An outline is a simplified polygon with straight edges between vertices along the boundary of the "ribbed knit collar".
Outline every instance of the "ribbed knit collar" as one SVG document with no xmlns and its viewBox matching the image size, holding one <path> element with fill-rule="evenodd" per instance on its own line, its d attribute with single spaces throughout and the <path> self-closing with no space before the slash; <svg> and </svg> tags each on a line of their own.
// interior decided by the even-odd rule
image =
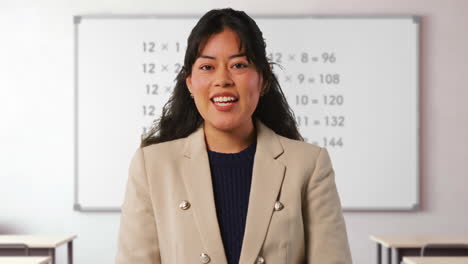
<svg viewBox="0 0 468 264">
<path fill-rule="evenodd" d="M 249 162 L 253 161 L 256 149 L 256 145 L 257 143 L 255 139 L 248 147 L 236 153 L 222 153 L 213 151 L 208 149 L 208 154 L 210 161 L 211 164 L 216 166 L 217 164 L 221 165 L 236 163 Z"/>
</svg>

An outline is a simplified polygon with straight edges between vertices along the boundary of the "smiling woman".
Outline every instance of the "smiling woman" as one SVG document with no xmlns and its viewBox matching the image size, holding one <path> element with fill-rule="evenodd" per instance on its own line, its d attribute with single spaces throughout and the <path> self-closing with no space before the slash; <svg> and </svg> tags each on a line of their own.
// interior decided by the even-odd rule
<svg viewBox="0 0 468 264">
<path fill-rule="evenodd" d="M 202 263 L 230 264 L 271 263 L 280 264 L 291 263 L 350 264 L 351 260 L 345 224 L 334 178 L 334 171 L 326 148 L 304 142 L 297 129 L 296 122 L 266 55 L 266 46 L 261 32 L 253 19 L 243 12 L 227 8 L 211 10 L 201 18 L 189 36 L 183 67 L 177 76 L 174 91 L 150 133 L 144 137 L 131 162 L 121 218 L 116 262 L 145 264 Z"/>
<path fill-rule="evenodd" d="M 272 70 L 274 62 L 269 62 L 266 55 L 266 46 L 262 33 L 253 19 L 243 12 L 227 8 L 218 10 L 212 10 L 202 16 L 188 37 L 184 64 L 177 76 L 173 93 L 164 107 L 160 117 L 142 140 L 141 147 L 149 146 L 153 144 L 186 137 L 196 130 L 201 124 L 217 127 L 220 133 L 218 137 L 229 135 L 228 130 L 240 133 L 249 126 L 241 126 L 242 121 L 250 123 L 250 138 L 240 143 L 241 147 L 246 145 L 248 140 L 252 140 L 254 119 L 258 119 L 280 135 L 297 140 L 304 140 L 298 131 L 293 112 L 287 102 L 276 77 Z M 220 103 L 211 105 L 209 104 L 215 94 L 225 92 L 232 97 L 243 95 L 248 97 L 242 98 L 232 107 L 232 111 L 237 111 L 238 115 L 225 115 L 226 119 L 219 118 L 216 126 L 212 110 L 230 112 L 231 108 Z M 213 149 L 228 152 L 234 152 L 239 149 L 237 142 L 231 146 L 218 147 L 213 145 Z M 262 97 L 250 96 L 255 90 L 255 86 Z M 247 118 L 248 106 L 253 107 L 253 113 Z M 230 124 L 229 118 L 237 119 L 236 123 Z M 202 90 L 206 93 L 203 99 Z M 207 117 L 210 122 L 205 123 Z"/>
<path fill-rule="evenodd" d="M 245 142 L 237 144 L 239 148 L 223 149 L 227 144 L 214 144 L 212 139 L 218 138 L 217 134 L 226 133 L 231 133 L 239 135 L 247 135 L 253 131 L 253 125 L 252 116 L 257 106 L 262 88 L 262 78 L 256 67 L 248 59 L 240 44 L 240 40 L 235 32 L 227 28 L 220 33 L 213 35 L 208 39 L 200 57 L 195 62 L 192 68 L 192 74 L 186 78 L 188 88 L 193 95 L 196 106 L 204 121 L 205 134 L 211 135 L 207 137 L 208 148 L 221 152 L 237 152 L 246 147 Z"/>
</svg>

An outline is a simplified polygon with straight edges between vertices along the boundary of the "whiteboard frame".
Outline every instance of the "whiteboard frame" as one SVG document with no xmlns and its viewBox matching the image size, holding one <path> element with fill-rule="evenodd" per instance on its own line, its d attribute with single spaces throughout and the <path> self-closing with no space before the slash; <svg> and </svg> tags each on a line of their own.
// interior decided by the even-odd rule
<svg viewBox="0 0 468 264">
<path fill-rule="evenodd" d="M 415 15 L 361 15 L 357 14 L 353 15 L 310 15 L 306 14 L 292 15 L 263 15 L 249 15 L 254 19 L 261 18 L 276 19 L 299 18 L 334 19 L 412 19 L 416 27 L 416 52 L 416 115 L 417 119 L 416 132 L 416 151 L 417 149 L 416 158 L 416 203 L 409 207 L 380 208 L 378 207 L 343 207 L 342 210 L 346 212 L 396 212 L 419 211 L 421 208 L 421 159 L 420 155 L 421 151 L 421 103 L 420 105 L 421 76 L 421 16 Z M 184 15 L 170 14 L 115 14 L 107 13 L 105 14 L 93 14 L 77 15 L 73 16 L 74 30 L 74 122 L 74 199 L 73 210 L 80 212 L 121 212 L 120 207 L 92 207 L 82 206 L 79 202 L 79 195 L 78 144 L 78 87 L 79 89 L 78 55 L 79 25 L 82 19 L 155 19 L 159 18 L 168 19 L 190 19 L 199 18 L 203 15 L 191 14 Z"/>
</svg>

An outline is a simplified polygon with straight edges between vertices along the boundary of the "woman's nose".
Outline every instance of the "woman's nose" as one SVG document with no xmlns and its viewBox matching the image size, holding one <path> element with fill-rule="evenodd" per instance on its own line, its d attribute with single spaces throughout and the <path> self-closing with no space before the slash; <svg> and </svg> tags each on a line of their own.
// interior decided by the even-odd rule
<svg viewBox="0 0 468 264">
<path fill-rule="evenodd" d="M 219 86 L 223 87 L 232 85 L 233 83 L 231 76 L 231 73 L 226 69 L 222 67 L 220 67 L 217 72 L 215 78 L 215 86 Z"/>
</svg>

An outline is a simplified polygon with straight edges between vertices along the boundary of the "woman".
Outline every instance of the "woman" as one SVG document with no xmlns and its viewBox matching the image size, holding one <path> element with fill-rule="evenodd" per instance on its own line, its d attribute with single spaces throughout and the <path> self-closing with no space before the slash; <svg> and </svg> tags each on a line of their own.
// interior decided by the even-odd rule
<svg viewBox="0 0 468 264">
<path fill-rule="evenodd" d="M 351 262 L 345 224 L 334 179 L 334 173 L 327 149 L 304 142 L 297 129 L 293 114 L 287 103 L 266 56 L 265 45 L 261 32 L 254 21 L 244 13 L 229 8 L 210 11 L 201 18 L 190 34 L 183 68 L 177 77 L 174 92 L 153 129 L 142 141 L 131 162 L 126 192 L 122 210 L 116 263 L 140 264 L 173 263 L 243 263 L 292 263 L 347 264 Z"/>
</svg>

